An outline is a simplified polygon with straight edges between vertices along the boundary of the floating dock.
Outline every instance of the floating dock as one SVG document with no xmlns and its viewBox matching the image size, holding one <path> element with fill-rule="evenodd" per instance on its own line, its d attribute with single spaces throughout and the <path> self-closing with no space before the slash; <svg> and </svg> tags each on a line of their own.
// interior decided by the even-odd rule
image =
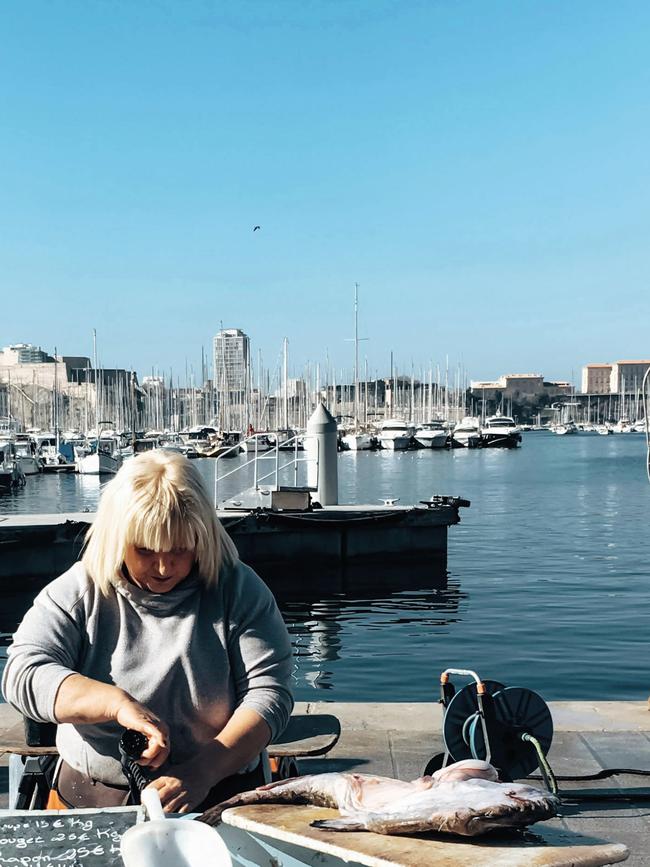
<svg viewBox="0 0 650 867">
<path fill-rule="evenodd" d="M 316 580 L 335 584 L 353 574 L 373 576 L 380 579 L 390 564 L 424 566 L 436 574 L 445 574 L 447 554 L 447 527 L 460 522 L 459 507 L 469 503 L 452 497 L 438 497 L 429 502 L 409 507 L 386 506 L 339 505 L 307 510 L 218 510 L 218 516 L 237 546 L 241 559 L 252 566 L 266 579 L 273 581 L 290 571 L 295 579 L 295 567 L 307 568 Z M 40 583 L 64 572 L 79 556 L 87 528 L 93 521 L 94 513 L 76 512 L 61 514 L 22 515 L 0 516 L 0 577 L 3 589 L 26 589 L 25 580 Z"/>
</svg>

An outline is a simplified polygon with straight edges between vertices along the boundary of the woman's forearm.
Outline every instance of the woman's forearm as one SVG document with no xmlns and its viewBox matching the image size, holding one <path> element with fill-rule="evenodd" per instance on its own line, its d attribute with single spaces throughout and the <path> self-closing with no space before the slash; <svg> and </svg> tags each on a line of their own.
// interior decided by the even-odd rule
<svg viewBox="0 0 650 867">
<path fill-rule="evenodd" d="M 125 691 L 115 686 L 97 681 L 75 673 L 65 678 L 62 682 L 57 693 L 54 706 L 55 717 L 59 723 L 86 724 L 99 723 L 116 719 L 118 707 L 131 698 Z"/>
<path fill-rule="evenodd" d="M 235 773 L 261 753 L 268 744 L 271 736 L 271 730 L 265 720 L 257 712 L 243 707 L 236 710 L 226 725 L 210 744 L 201 753 L 202 761 L 217 771 L 218 778 L 213 781 L 216 782 Z"/>
<path fill-rule="evenodd" d="M 75 673 L 63 680 L 56 695 L 54 711 L 58 723 L 89 724 L 115 721 L 125 729 L 133 729 L 140 732 L 146 736 L 148 744 L 139 760 L 141 764 L 156 768 L 165 762 L 169 754 L 169 730 L 167 724 L 148 708 L 137 701 L 125 691 L 116 686 L 100 682 Z"/>
</svg>

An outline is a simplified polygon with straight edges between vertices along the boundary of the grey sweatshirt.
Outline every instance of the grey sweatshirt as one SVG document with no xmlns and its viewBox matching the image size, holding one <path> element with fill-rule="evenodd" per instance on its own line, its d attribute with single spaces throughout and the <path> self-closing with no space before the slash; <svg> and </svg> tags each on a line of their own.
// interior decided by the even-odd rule
<svg viewBox="0 0 650 867">
<path fill-rule="evenodd" d="M 268 723 L 274 739 L 285 728 L 294 703 L 289 688 L 292 665 L 291 648 L 287 631 L 270 591 L 252 569 L 240 562 L 222 568 L 217 585 L 209 588 L 192 574 L 168 594 L 153 594 L 121 580 L 105 598 L 79 563 L 48 585 L 37 597 L 13 638 L 1 686 L 6 699 L 25 715 L 42 722 L 55 722 L 54 705 L 60 683 L 73 672 L 120 687 L 160 716 L 171 729 L 171 755 L 159 773 L 192 757 L 221 730 L 239 705 L 254 710 Z M 124 785 L 117 749 L 121 728 L 113 722 L 89 725 L 59 724 L 56 745 L 67 764 L 99 781 Z"/>
</svg>

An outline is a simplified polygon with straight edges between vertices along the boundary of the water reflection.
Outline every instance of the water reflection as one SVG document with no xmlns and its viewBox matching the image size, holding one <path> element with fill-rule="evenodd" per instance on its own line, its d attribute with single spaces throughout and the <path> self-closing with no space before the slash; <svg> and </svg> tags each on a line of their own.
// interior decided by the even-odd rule
<svg viewBox="0 0 650 867">
<path fill-rule="evenodd" d="M 467 598 L 456 582 L 447 582 L 446 574 L 435 587 L 435 582 L 419 589 L 397 589 L 391 592 L 336 593 L 316 599 L 311 593 L 302 597 L 296 593 L 276 596 L 291 637 L 294 656 L 294 691 L 298 700 L 309 700 L 312 690 L 335 690 L 342 686 L 341 682 L 362 676 L 368 690 L 381 689 L 388 669 L 393 676 L 395 668 L 404 670 L 403 654 L 414 651 L 424 635 L 430 639 L 461 619 L 461 603 Z M 382 576 L 380 586 L 387 586 L 386 576 Z M 412 585 L 412 575 L 408 583 Z"/>
</svg>

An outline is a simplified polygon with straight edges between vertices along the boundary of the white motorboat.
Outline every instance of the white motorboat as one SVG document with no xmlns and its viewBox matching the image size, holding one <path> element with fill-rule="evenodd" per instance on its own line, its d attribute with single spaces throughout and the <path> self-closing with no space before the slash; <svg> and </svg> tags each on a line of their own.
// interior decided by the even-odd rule
<svg viewBox="0 0 650 867">
<path fill-rule="evenodd" d="M 613 432 L 611 426 L 607 424 L 596 424 L 595 429 L 596 433 L 600 435 L 611 435 Z"/>
<path fill-rule="evenodd" d="M 379 429 L 379 438 L 382 449 L 390 450 L 405 450 L 411 445 L 412 439 L 412 428 L 405 421 L 398 419 L 388 419 L 381 422 Z"/>
<path fill-rule="evenodd" d="M 15 456 L 25 476 L 36 475 L 42 472 L 43 465 L 37 453 L 36 444 L 34 440 L 27 434 L 21 433 L 17 433 L 14 440 L 15 452 Z"/>
<path fill-rule="evenodd" d="M 446 447 L 448 440 L 448 434 L 441 421 L 434 421 L 419 425 L 416 429 L 414 436 L 416 442 L 423 448 L 442 448 Z"/>
<path fill-rule="evenodd" d="M 629 433 L 634 432 L 634 426 L 626 416 L 622 416 L 616 423 L 613 427 L 613 433 Z"/>
<path fill-rule="evenodd" d="M 77 461 L 77 472 L 86 475 L 116 474 L 122 465 L 123 459 L 120 449 L 120 442 L 117 436 L 100 436 L 90 454 L 83 454 L 75 448 L 75 454 Z"/>
<path fill-rule="evenodd" d="M 284 429 L 279 429 L 273 432 L 269 432 L 267 435 L 274 449 L 278 443 L 278 449 L 283 450 L 302 450 L 304 446 L 302 441 L 295 429 L 288 428 Z"/>
<path fill-rule="evenodd" d="M 243 453 L 255 454 L 269 451 L 275 447 L 275 443 L 271 438 L 270 434 L 259 432 L 249 436 L 240 443 L 240 448 Z"/>
<path fill-rule="evenodd" d="M 470 448 L 475 448 L 481 445 L 481 433 L 479 420 L 477 417 L 467 416 L 461 419 L 454 427 L 452 433 L 452 446 Z"/>
<path fill-rule="evenodd" d="M 356 431 L 357 432 L 352 431 L 341 436 L 341 442 L 344 448 L 351 451 L 369 450 L 373 448 L 374 443 L 372 435 L 366 432 Z"/>
<path fill-rule="evenodd" d="M 0 490 L 7 490 L 25 485 L 26 479 L 25 475 L 16 456 L 14 443 L 7 440 L 0 441 Z"/>
<path fill-rule="evenodd" d="M 514 448 L 520 445 L 521 441 L 521 433 L 519 428 L 512 417 L 506 416 L 499 413 L 494 415 L 487 417 L 484 424 L 481 429 L 482 447 L 491 447 Z"/>
<path fill-rule="evenodd" d="M 577 427 L 575 423 L 571 420 L 565 422 L 554 425 L 552 429 L 554 433 L 561 436 L 573 434 L 577 433 Z"/>
</svg>

